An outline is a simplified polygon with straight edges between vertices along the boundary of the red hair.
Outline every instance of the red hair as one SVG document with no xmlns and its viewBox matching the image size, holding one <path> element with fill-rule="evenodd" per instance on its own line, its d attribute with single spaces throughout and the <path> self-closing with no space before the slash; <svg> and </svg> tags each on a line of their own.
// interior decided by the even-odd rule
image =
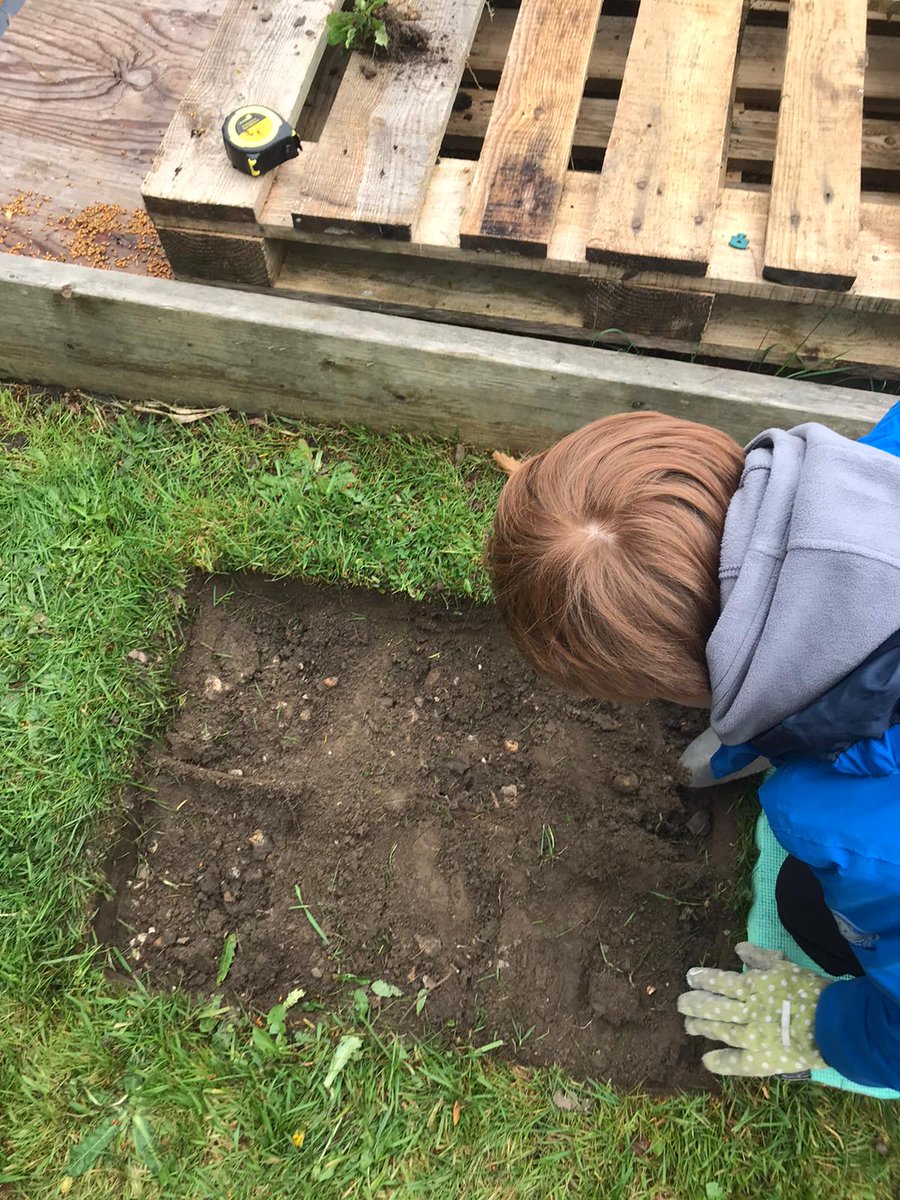
<svg viewBox="0 0 900 1200">
<path fill-rule="evenodd" d="M 516 646 L 540 673 L 567 690 L 583 695 L 625 701 L 701 696 L 710 690 L 704 650 L 719 611 L 718 562 L 725 513 L 741 477 L 745 455 L 735 441 L 717 429 L 656 413 L 633 412 L 604 418 L 576 431 L 515 469 L 502 491 L 486 553 L 497 604 Z"/>
</svg>

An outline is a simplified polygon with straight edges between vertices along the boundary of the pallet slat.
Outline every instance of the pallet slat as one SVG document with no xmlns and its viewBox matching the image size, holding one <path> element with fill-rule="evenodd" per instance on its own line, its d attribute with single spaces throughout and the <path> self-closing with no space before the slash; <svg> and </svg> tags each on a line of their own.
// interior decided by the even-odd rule
<svg viewBox="0 0 900 1200">
<path fill-rule="evenodd" d="M 777 113 L 746 108 L 736 104 L 732 119 L 727 159 L 739 170 L 756 171 L 770 167 L 774 160 L 777 131 Z M 876 187 L 900 187 L 900 120 L 864 119 L 862 134 L 862 169 Z M 492 113 L 496 93 L 490 89 L 464 88 L 469 106 L 451 114 L 444 143 L 444 151 L 471 153 L 477 151 L 479 140 L 484 138 Z M 607 146 L 615 114 L 616 100 L 597 97 L 585 97 L 582 102 L 573 137 L 573 156 L 582 163 L 600 161 Z"/>
<path fill-rule="evenodd" d="M 556 216 L 582 96 L 592 42 L 603 0 L 571 0 L 561 8 L 558 0 L 522 0 L 510 47 L 507 69 L 503 71 L 461 229 L 461 244 L 467 248 L 509 249 L 544 256 Z"/>
<path fill-rule="evenodd" d="M 627 262 L 703 275 L 708 264 L 715 211 L 722 182 L 733 99 L 735 68 L 745 0 L 642 0 L 599 186 L 596 216 L 586 251 L 592 261 Z"/>
<path fill-rule="evenodd" d="M 866 51 L 866 0 L 793 0 L 789 19 L 784 89 L 780 108 L 763 276 L 778 283 L 848 290 L 857 276 L 860 201 L 863 88 Z"/>
<path fill-rule="evenodd" d="M 230 0 L 207 50 L 171 122 L 142 188 L 146 208 L 154 218 L 201 217 L 223 220 L 256 220 L 266 199 L 273 177 L 271 173 L 255 180 L 233 169 L 225 154 L 220 131 L 225 115 L 243 103 L 258 103 L 272 108 L 292 123 L 297 120 L 323 52 L 327 14 L 341 7 L 341 0 L 267 0 L 265 6 L 253 0 Z"/>
<path fill-rule="evenodd" d="M 737 72 L 737 97 L 748 101 L 770 103 L 776 101 L 782 87 L 786 37 L 785 28 L 748 24 L 744 32 Z M 604 15 L 600 20 L 588 67 L 588 86 L 592 93 L 607 93 L 616 82 L 622 80 L 635 25 L 634 17 Z M 492 20 L 483 24 L 473 46 L 470 64 L 479 84 L 494 86 L 504 66 L 515 19 L 514 9 L 496 9 Z M 869 58 L 866 75 L 866 95 L 868 100 L 883 102 L 878 105 L 895 112 L 900 106 L 900 72 L 897 67 L 898 43 L 896 37 L 876 34 L 869 37 Z"/>
<path fill-rule="evenodd" d="M 428 48 L 399 62 L 364 60 L 360 54 L 351 56 L 320 140 L 308 149 L 300 168 L 300 195 L 293 208 L 293 221 L 300 228 L 366 231 L 406 240 L 421 206 L 485 0 L 421 0 L 416 21 L 429 37 Z"/>
</svg>

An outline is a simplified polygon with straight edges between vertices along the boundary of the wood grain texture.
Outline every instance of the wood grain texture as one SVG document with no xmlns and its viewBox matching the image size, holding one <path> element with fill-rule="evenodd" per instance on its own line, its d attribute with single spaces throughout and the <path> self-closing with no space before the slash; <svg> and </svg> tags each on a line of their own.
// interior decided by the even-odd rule
<svg viewBox="0 0 900 1200">
<path fill-rule="evenodd" d="M 603 0 L 523 0 L 500 83 L 461 228 L 461 244 L 466 248 L 508 249 L 545 256 L 558 208 L 583 91 L 589 56 Z"/>
<path fill-rule="evenodd" d="M 845 369 L 862 375 L 895 380 L 900 379 L 900 324 L 893 314 L 861 313 L 839 308 L 774 302 L 764 305 L 744 298 L 719 296 L 701 342 L 701 352 L 715 357 L 727 351 L 728 358 L 753 362 L 786 363 L 795 371 L 801 368 L 827 370 Z M 853 395 L 847 388 L 822 388 L 844 396 Z"/>
<path fill-rule="evenodd" d="M 728 161 L 738 169 L 758 172 L 770 168 L 774 160 L 777 129 L 777 113 L 736 105 L 733 111 L 728 148 Z M 872 188 L 900 187 L 900 120 L 868 119 L 863 120 L 862 141 L 862 163 L 864 186 L 868 179 Z M 616 107 L 616 100 L 602 97 L 584 97 L 581 104 L 573 137 L 573 157 L 581 164 L 602 161 L 611 131 Z M 488 128 L 496 96 L 494 89 L 478 89 L 462 88 L 470 106 L 452 112 L 444 144 L 445 151 L 475 153 Z"/>
<path fill-rule="evenodd" d="M 416 8 L 417 22 L 428 37 L 428 48 L 398 61 L 387 58 L 373 65 L 359 54 L 351 57 L 319 141 L 304 154 L 299 171 L 299 195 L 293 206 L 293 221 L 302 228 L 366 231 L 407 240 L 422 202 L 485 0 L 420 0 Z"/>
<path fill-rule="evenodd" d="M 211 219 L 254 219 L 260 211 L 272 182 L 273 172 L 255 179 L 234 170 L 222 149 L 221 126 L 228 113 L 245 102 L 269 106 L 291 123 L 297 120 L 325 47 L 326 16 L 341 5 L 338 0 L 228 0 L 227 8 L 169 126 L 142 189 L 147 209 L 155 217 L 202 216 Z"/>
<path fill-rule="evenodd" d="M 784 89 L 781 99 L 763 277 L 785 284 L 849 290 L 858 274 L 863 96 L 866 50 L 866 0 L 795 0 L 790 9 Z"/>
<path fill-rule="evenodd" d="M 542 447 L 603 414 L 642 406 L 718 425 L 743 442 L 767 426 L 820 420 L 853 437 L 873 425 L 886 406 L 869 394 L 679 362 L 668 362 L 472 329 L 463 340 L 455 328 L 263 295 L 248 304 L 246 294 L 217 288 L 93 271 L 73 266 L 0 256 L 0 377 L 107 393 L 127 399 L 206 405 L 210 398 L 242 411 L 269 412 L 330 422 L 361 422 L 374 428 L 438 433 L 492 448 Z"/>
<path fill-rule="evenodd" d="M 229 284 L 260 286 L 271 286 L 275 283 L 285 255 L 286 243 L 263 238 L 162 228 L 158 231 L 164 250 L 174 273 L 178 278 Z"/>
<path fill-rule="evenodd" d="M 702 275 L 708 265 L 715 213 L 722 184 L 733 98 L 735 66 L 745 0 L 642 0 L 598 190 L 597 210 L 587 247 L 588 257 L 595 261 L 626 262 Z"/>
<path fill-rule="evenodd" d="M 858 281 L 847 294 L 820 289 L 788 288 L 762 279 L 763 254 L 769 199 L 767 189 L 746 186 L 724 189 L 715 215 L 710 266 L 706 277 L 677 276 L 677 287 L 684 291 L 710 291 L 805 304 L 838 305 L 853 310 L 900 313 L 900 195 L 874 194 L 863 199 L 860 238 L 861 257 Z M 421 258 L 450 258 L 477 266 L 485 260 L 482 252 L 460 249 L 459 229 L 474 169 L 473 162 L 445 158 L 436 166 L 410 242 L 386 242 L 381 239 L 347 234 L 339 239 L 342 246 Z M 492 263 L 538 274 L 582 274 L 597 278 L 621 278 L 625 270 L 614 265 L 587 262 L 585 256 L 587 238 L 596 208 L 599 176 L 593 173 L 569 171 L 566 177 L 563 195 L 546 260 L 494 251 Z M 290 221 L 294 191 L 288 163 L 275 185 L 257 230 L 265 236 L 287 240 L 335 242 L 322 234 L 294 229 Z M 646 286 L 672 288 L 672 274 L 643 270 L 628 273 L 631 280 Z M 749 236 L 749 249 L 741 252 L 729 246 L 729 238 L 740 230 Z"/>
<path fill-rule="evenodd" d="M 786 31 L 779 26 L 747 25 L 743 36 L 737 69 L 737 97 L 749 102 L 776 103 L 783 83 Z M 634 17 L 614 16 L 603 13 L 600 18 L 596 40 L 591 52 L 588 69 L 588 89 L 591 94 L 610 94 L 610 85 L 622 80 L 635 25 Z M 504 65 L 515 22 L 515 10 L 495 9 L 492 20 L 483 21 L 472 49 L 469 65 L 481 86 L 495 86 Z M 866 96 L 869 101 L 885 101 L 890 110 L 895 111 L 900 100 L 900 72 L 897 68 L 898 43 L 895 36 L 875 34 L 868 38 L 869 59 L 866 76 Z"/>
<path fill-rule="evenodd" d="M 97 204 L 120 206 L 130 213 L 143 209 L 139 183 L 153 159 L 168 122 L 214 30 L 224 0 L 179 0 L 177 6 L 162 0 L 81 0 L 73 7 L 52 0 L 27 0 L 0 41 L 0 235 L 4 249 L 19 247 L 22 253 L 70 260 L 77 245 L 66 225 Z M 141 271 L 144 265 L 136 260 L 129 269 Z M 25 194 L 21 204 L 10 203 Z"/>
</svg>

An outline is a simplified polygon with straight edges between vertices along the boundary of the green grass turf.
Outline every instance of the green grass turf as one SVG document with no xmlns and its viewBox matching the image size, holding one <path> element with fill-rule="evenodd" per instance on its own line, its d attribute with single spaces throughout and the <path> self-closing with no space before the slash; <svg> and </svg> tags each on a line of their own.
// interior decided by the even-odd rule
<svg viewBox="0 0 900 1200">
<path fill-rule="evenodd" d="M 181 590 L 192 570 L 253 568 L 422 595 L 437 589 L 476 598 L 487 596 L 479 549 L 499 483 L 482 456 L 455 461 L 454 446 L 217 417 L 182 429 L 169 420 L 0 392 L 0 431 L 5 445 L 0 490 L 0 1194 L 35 1199 L 52 1196 L 202 1198 L 388 1198 L 706 1200 L 746 1197 L 836 1200 L 894 1196 L 899 1185 L 897 1108 L 798 1085 L 731 1085 L 722 1094 L 662 1099 L 618 1094 L 599 1084 L 576 1087 L 554 1072 L 520 1072 L 471 1049 L 401 1041 L 350 1014 L 310 1014 L 297 1037 L 255 1030 L 248 1018 L 185 999 L 112 986 L 85 947 L 85 916 L 97 881 L 89 846 L 105 830 L 140 740 L 163 729 L 170 708 L 169 673 L 179 642 Z M 73 1146 L 121 1130 L 90 1170 L 71 1181 Z M 339 1037 L 349 1032 L 363 1041 L 329 1092 L 324 1083 Z M 563 1111 L 552 1102 L 559 1088 L 588 1103 L 588 1111 Z M 133 648 L 150 655 L 147 667 L 126 657 Z"/>
</svg>

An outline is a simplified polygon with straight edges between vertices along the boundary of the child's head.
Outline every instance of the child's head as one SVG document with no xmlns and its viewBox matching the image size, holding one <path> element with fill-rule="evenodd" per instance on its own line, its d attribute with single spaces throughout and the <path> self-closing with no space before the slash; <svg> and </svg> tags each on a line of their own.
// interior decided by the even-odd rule
<svg viewBox="0 0 900 1200">
<path fill-rule="evenodd" d="M 744 461 L 740 447 L 727 435 L 710 427 L 655 413 L 635 412 L 603 418 L 575 432 L 513 471 L 501 495 L 486 556 L 498 605 L 516 646 L 539 672 L 567 690 L 582 695 L 626 701 L 670 698 L 701 704 L 710 692 L 704 650 L 719 611 L 718 569 L 719 551 L 727 506 L 738 485 Z"/>
</svg>

